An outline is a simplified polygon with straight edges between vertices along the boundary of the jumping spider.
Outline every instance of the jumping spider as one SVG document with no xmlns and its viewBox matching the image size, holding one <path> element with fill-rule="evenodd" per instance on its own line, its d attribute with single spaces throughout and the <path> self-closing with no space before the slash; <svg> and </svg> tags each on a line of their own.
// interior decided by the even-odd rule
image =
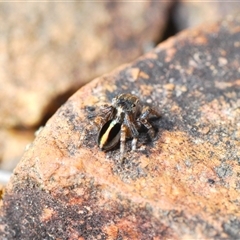
<svg viewBox="0 0 240 240">
<path fill-rule="evenodd" d="M 104 115 L 104 124 L 99 132 L 97 141 L 99 146 L 101 150 L 105 151 L 109 150 L 113 148 L 120 142 L 120 159 L 122 160 L 124 156 L 125 150 L 125 146 L 126 138 L 133 138 L 132 143 L 132 151 L 136 150 L 137 140 L 139 136 L 139 132 L 138 131 L 142 125 L 148 129 L 148 133 L 151 138 L 154 138 L 155 132 L 152 126 L 148 120 L 151 115 L 158 117 L 160 116 L 158 112 L 147 106 L 144 106 L 136 96 L 131 94 L 122 94 L 112 99 L 112 105 L 108 106 L 105 110 Z"/>
</svg>

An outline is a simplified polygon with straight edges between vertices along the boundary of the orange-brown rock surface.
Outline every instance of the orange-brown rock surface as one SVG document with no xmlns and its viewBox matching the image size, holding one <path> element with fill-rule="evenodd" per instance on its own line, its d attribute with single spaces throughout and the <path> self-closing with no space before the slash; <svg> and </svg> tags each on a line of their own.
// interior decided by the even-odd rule
<svg viewBox="0 0 240 240">
<path fill-rule="evenodd" d="M 26 153 L 17 167 L 7 187 L 1 207 L 0 232 L 7 239 L 192 239 L 240 239 L 240 157 L 240 71 L 240 21 L 239 17 L 225 19 L 214 25 L 185 31 L 161 44 L 155 49 L 132 63 L 121 67 L 111 73 L 97 79 L 81 89 L 68 100 L 47 123 Z M 126 158 L 123 162 L 119 161 L 119 147 L 106 153 L 100 151 L 96 144 L 97 131 L 90 126 L 101 105 L 111 102 L 112 97 L 124 92 L 129 92 L 137 95 L 144 102 L 156 107 L 161 113 L 161 119 L 152 119 L 151 123 L 157 130 L 157 139 L 149 142 L 145 131 L 141 132 L 137 152 L 130 152 L 131 141 L 127 142 Z M 85 141 L 80 145 L 80 137 L 87 127 Z"/>
</svg>

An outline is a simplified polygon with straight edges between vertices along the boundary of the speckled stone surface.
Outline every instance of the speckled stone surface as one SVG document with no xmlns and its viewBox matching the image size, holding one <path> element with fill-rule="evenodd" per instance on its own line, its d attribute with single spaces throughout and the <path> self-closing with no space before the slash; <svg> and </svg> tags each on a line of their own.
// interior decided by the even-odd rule
<svg viewBox="0 0 240 240">
<path fill-rule="evenodd" d="M 240 16 L 233 18 L 227 18 L 216 24 L 185 31 L 161 44 L 156 49 L 133 62 L 95 80 L 81 89 L 66 102 L 47 123 L 17 166 L 5 193 L 1 206 L 0 232 L 7 239 L 191 239 L 240 239 L 240 181 L 239 177 L 240 169 L 240 53 Z M 152 119 L 151 123 L 157 130 L 157 138 L 150 142 L 146 137 L 146 131 L 141 131 L 137 152 L 130 152 L 131 141 L 127 142 L 126 159 L 122 164 L 119 160 L 119 147 L 106 153 L 100 151 L 96 144 L 97 131 L 90 125 L 102 105 L 110 102 L 113 97 L 124 92 L 129 92 L 137 95 L 144 102 L 156 107 L 161 114 L 161 119 Z M 80 147 L 80 138 L 86 128 L 88 133 Z"/>
</svg>

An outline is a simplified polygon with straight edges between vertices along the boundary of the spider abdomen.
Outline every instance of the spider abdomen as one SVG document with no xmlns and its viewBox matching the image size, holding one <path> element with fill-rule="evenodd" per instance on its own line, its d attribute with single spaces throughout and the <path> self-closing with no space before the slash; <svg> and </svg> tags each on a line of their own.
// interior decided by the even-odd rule
<svg viewBox="0 0 240 240">
<path fill-rule="evenodd" d="M 117 121 L 115 120 L 110 120 L 104 124 L 98 136 L 98 144 L 101 150 L 109 150 L 116 146 L 119 143 L 120 139 L 121 124 Z"/>
</svg>

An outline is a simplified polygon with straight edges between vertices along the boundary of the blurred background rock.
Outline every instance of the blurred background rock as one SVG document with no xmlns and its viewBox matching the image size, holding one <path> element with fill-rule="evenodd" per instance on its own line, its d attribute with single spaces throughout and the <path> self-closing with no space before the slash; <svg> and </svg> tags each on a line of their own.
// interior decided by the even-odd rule
<svg viewBox="0 0 240 240">
<path fill-rule="evenodd" d="M 79 88 L 94 78 L 110 71 L 120 65 L 131 61 L 148 51 L 161 42 L 185 28 L 216 21 L 227 14 L 236 14 L 240 9 L 240 3 L 235 2 L 231 3 L 216 1 L 202 3 L 198 2 L 172 1 L 117 2 L 111 1 L 109 2 L 74 2 L 68 3 L 46 2 L 40 3 L 22 2 L 0 3 L 0 129 L 0 183 L 6 183 L 10 174 L 20 159 L 25 149 L 34 140 L 34 132 L 47 121 L 58 108 Z"/>
</svg>

